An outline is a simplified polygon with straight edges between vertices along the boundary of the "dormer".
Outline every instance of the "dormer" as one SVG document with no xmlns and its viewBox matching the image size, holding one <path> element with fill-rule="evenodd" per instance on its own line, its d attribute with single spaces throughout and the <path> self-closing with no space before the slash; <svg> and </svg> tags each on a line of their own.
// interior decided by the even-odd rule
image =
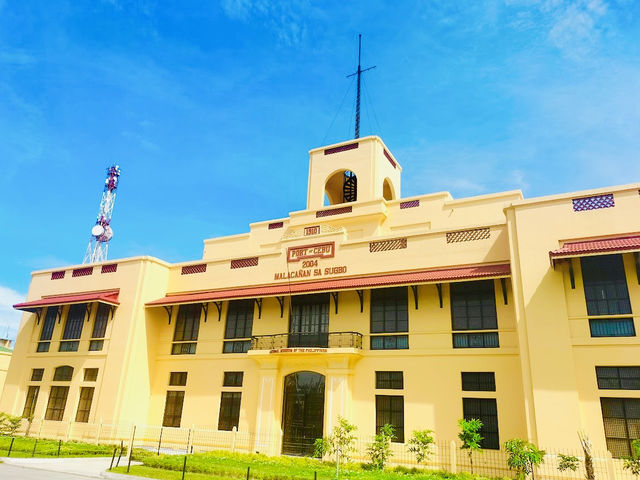
<svg viewBox="0 0 640 480">
<path fill-rule="evenodd" d="M 367 201 L 383 198 L 390 201 L 400 197 L 401 167 L 379 137 L 369 136 L 311 150 L 309 171 L 307 209 L 317 210 L 329 205 L 335 205 L 358 201 Z"/>
</svg>

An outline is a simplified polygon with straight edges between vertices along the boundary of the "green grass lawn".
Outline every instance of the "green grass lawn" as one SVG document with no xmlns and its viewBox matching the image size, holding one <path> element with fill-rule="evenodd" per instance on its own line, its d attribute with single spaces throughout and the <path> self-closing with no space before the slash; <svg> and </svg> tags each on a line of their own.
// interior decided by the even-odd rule
<svg viewBox="0 0 640 480">
<path fill-rule="evenodd" d="M 81 457 L 112 456 L 114 446 L 101 444 L 99 445 L 73 441 L 70 441 L 61 443 L 60 450 L 60 457 Z M 11 457 L 31 457 L 34 448 L 35 438 L 15 437 L 11 452 Z M 50 457 L 58 455 L 58 440 L 52 440 L 38 439 L 34 457 Z M 0 456 L 7 456 L 8 450 L 11 443 L 11 437 L 4 436 L 0 436 Z"/>
<path fill-rule="evenodd" d="M 247 467 L 250 467 L 250 478 L 258 480 L 313 480 L 315 471 L 318 480 L 327 480 L 335 478 L 335 464 L 307 458 L 273 457 L 256 454 L 240 454 L 221 451 L 188 455 L 187 460 L 187 480 L 246 479 Z M 483 478 L 465 473 L 459 474 L 452 474 L 445 472 L 402 468 L 400 467 L 383 471 L 375 471 L 362 464 L 349 464 L 341 469 L 341 478 L 352 480 L 407 480 L 408 476 L 412 480 L 478 480 Z M 130 474 L 144 477 L 171 480 L 180 480 L 184 456 L 178 455 L 156 455 L 148 451 L 134 450 L 134 459 L 142 461 L 143 465 L 131 467 Z M 125 474 L 127 468 L 122 466 L 112 471 Z"/>
</svg>

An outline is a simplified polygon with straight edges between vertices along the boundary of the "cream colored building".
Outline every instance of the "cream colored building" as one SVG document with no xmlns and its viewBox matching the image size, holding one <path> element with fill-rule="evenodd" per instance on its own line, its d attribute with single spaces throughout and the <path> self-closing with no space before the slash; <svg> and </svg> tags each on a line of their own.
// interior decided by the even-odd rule
<svg viewBox="0 0 640 480">
<path fill-rule="evenodd" d="M 97 423 L 196 426 L 252 433 L 256 450 L 308 455 L 314 439 L 328 433 L 340 415 L 356 424 L 361 435 L 370 437 L 383 422 L 395 425 L 400 443 L 415 429 L 433 429 L 440 440 L 455 440 L 459 417 L 482 419 L 485 448 L 495 448 L 511 437 L 527 438 L 547 448 L 576 448 L 578 430 L 586 430 L 597 449 L 609 448 L 616 457 L 628 453 L 630 439 L 640 437 L 640 343 L 636 335 L 640 308 L 640 183 L 530 199 L 517 190 L 454 200 L 447 191 L 401 198 L 401 165 L 378 137 L 366 137 L 310 151 L 307 208 L 283 218 L 252 223 L 248 233 L 205 240 L 202 259 L 174 265 L 148 256 L 34 272 L 26 302 L 15 306 L 24 312 L 0 409 L 53 422 Z"/>
<path fill-rule="evenodd" d="M 0 339 L 0 395 L 1 395 L 5 383 L 6 377 L 10 362 L 12 350 L 11 349 L 11 341 L 7 339 Z"/>
</svg>

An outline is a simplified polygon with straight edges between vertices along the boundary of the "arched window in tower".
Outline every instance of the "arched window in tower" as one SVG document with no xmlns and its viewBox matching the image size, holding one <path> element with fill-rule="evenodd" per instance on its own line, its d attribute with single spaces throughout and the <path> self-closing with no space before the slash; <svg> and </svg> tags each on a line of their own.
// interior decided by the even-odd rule
<svg viewBox="0 0 640 480">
<path fill-rule="evenodd" d="M 383 185 L 383 198 L 388 201 L 393 200 L 395 199 L 395 195 L 394 192 L 393 187 L 389 179 L 390 178 L 385 178 Z"/>
<path fill-rule="evenodd" d="M 357 200 L 357 178 L 355 173 L 349 170 L 340 170 L 330 175 L 325 184 L 325 205 L 333 205 L 343 203 L 353 202 Z"/>
</svg>

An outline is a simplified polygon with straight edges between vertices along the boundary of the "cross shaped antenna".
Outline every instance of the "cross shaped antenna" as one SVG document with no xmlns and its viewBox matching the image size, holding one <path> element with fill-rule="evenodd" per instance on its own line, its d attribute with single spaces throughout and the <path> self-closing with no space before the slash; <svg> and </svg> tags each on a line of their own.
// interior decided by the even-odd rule
<svg viewBox="0 0 640 480">
<path fill-rule="evenodd" d="M 361 34 L 359 34 L 358 64 L 357 71 L 352 74 L 348 75 L 347 78 L 357 75 L 356 117 L 355 118 L 355 139 L 359 138 L 360 134 L 360 111 L 361 83 L 361 74 L 376 67 L 375 65 L 371 67 L 364 69 L 361 68 Z"/>
</svg>

